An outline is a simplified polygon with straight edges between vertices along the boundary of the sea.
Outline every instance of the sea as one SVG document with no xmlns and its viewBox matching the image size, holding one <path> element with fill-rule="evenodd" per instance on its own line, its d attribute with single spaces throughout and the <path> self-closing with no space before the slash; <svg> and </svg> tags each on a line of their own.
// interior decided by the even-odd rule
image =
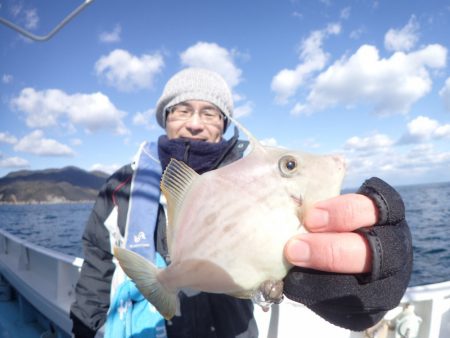
<svg viewBox="0 0 450 338">
<path fill-rule="evenodd" d="M 414 267 L 410 286 L 427 284 L 450 280 L 450 182 L 395 187 L 404 200 L 406 211 L 406 217 L 412 231 L 414 254 Z M 0 228 L 5 230 L 18 237 L 35 244 L 73 256 L 83 257 L 81 245 L 81 236 L 94 203 L 71 203 L 69 204 L 54 204 L 0 205 Z"/>
</svg>

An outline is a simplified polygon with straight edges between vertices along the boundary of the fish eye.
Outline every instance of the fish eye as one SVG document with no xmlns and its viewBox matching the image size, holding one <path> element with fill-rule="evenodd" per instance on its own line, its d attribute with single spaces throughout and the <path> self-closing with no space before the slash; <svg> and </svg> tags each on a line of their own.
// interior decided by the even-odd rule
<svg viewBox="0 0 450 338">
<path fill-rule="evenodd" d="M 297 170 L 298 168 L 298 163 L 296 158 L 290 155 L 287 155 L 282 157 L 279 161 L 279 169 L 281 174 L 286 177 L 292 176 Z"/>
</svg>

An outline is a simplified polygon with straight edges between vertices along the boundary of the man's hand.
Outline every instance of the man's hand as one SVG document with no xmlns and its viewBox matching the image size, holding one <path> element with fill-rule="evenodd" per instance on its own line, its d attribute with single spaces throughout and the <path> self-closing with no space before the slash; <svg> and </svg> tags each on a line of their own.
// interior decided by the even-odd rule
<svg viewBox="0 0 450 338">
<path fill-rule="evenodd" d="M 377 209 L 371 199 L 363 195 L 357 194 L 347 194 L 316 203 L 304 216 L 304 225 L 311 233 L 295 235 L 288 242 L 285 247 L 284 254 L 288 261 L 297 266 L 330 272 L 347 273 L 361 273 L 370 272 L 372 263 L 370 247 L 363 236 L 353 231 L 363 227 L 368 227 L 377 223 L 378 215 Z"/>
</svg>

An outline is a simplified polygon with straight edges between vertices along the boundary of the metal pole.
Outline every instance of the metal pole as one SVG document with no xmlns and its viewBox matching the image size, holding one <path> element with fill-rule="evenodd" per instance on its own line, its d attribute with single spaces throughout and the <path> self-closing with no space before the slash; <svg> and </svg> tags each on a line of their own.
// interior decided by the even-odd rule
<svg viewBox="0 0 450 338">
<path fill-rule="evenodd" d="M 29 32 L 9 21 L 5 19 L 0 17 L 0 23 L 2 23 L 8 27 L 31 39 L 35 41 L 47 41 L 52 37 L 80 12 L 86 7 L 91 4 L 95 0 L 84 0 L 86 1 L 82 4 L 72 12 L 64 19 L 48 34 L 43 36 L 39 36 Z"/>
</svg>

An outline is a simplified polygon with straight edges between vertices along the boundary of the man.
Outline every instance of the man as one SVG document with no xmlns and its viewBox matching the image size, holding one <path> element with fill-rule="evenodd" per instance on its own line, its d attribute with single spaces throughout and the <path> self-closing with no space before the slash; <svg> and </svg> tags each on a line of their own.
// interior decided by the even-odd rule
<svg viewBox="0 0 450 338">
<path fill-rule="evenodd" d="M 166 130 L 166 134 L 160 137 L 157 145 L 142 145 L 135 163 L 124 167 L 110 177 L 101 190 L 83 236 L 84 262 L 76 289 L 76 300 L 71 309 L 74 337 L 92 337 L 106 321 L 106 336 L 112 336 L 112 332 L 121 337 L 137 336 L 144 333 L 150 336 L 187 337 L 257 337 L 258 333 L 253 314 L 253 306 L 250 301 L 219 294 L 197 293 L 180 293 L 181 314 L 165 324 L 159 316 L 147 317 L 153 310 L 136 310 L 141 306 L 150 306 L 133 286 L 129 284 L 113 261 L 112 250 L 114 245 L 125 246 L 154 260 L 161 265 L 171 263 L 166 244 L 164 203 L 160 198 L 158 181 L 161 173 L 172 157 L 183 161 L 200 174 L 241 158 L 248 143 L 238 140 L 237 132 L 227 141 L 223 136 L 233 112 L 233 102 L 229 87 L 218 74 L 203 69 L 189 68 L 174 75 L 166 85 L 156 109 L 158 123 Z M 334 324 L 356 330 L 362 330 L 376 323 L 386 311 L 398 304 L 408 284 L 412 266 L 412 252 L 411 237 L 405 220 L 403 203 L 398 193 L 383 181 L 373 178 L 364 183 L 357 194 L 348 194 L 317 203 L 305 216 L 305 226 L 312 232 L 294 237 L 285 245 L 285 257 L 296 266 L 286 275 L 284 292 L 287 297 L 305 304 L 314 311 Z"/>
</svg>

